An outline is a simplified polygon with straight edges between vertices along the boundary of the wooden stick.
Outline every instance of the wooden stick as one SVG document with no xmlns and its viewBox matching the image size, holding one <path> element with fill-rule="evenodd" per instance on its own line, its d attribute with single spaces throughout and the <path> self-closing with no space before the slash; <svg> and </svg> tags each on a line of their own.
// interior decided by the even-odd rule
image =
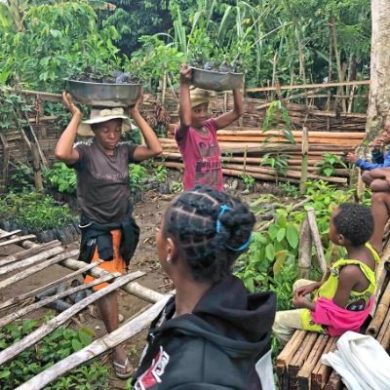
<svg viewBox="0 0 390 390">
<path fill-rule="evenodd" d="M 121 275 L 118 273 L 114 274 L 110 274 L 94 280 L 91 283 L 79 285 L 57 294 L 50 296 L 32 304 L 28 306 L 11 313 L 4 317 L 0 319 L 0 328 L 19 318 L 50 303 L 67 296 L 84 290 L 109 281 Z M 143 272 L 140 276 L 144 275 Z"/>
<path fill-rule="evenodd" d="M 389 345 L 390 335 L 390 308 L 387 312 L 386 316 L 381 326 L 381 328 L 378 334 L 377 339 L 380 343 L 384 349 L 387 349 L 388 343 Z"/>
<path fill-rule="evenodd" d="M 155 291 L 145 287 L 136 282 L 133 282 L 123 286 L 122 289 L 126 292 L 137 297 L 152 303 L 158 302 L 164 295 Z M 85 264 L 84 262 L 68 258 L 60 263 L 61 265 L 67 268 L 74 270 L 82 268 Z M 109 273 L 103 269 L 99 268 L 92 268 L 88 273 L 94 277 L 101 277 Z"/>
<path fill-rule="evenodd" d="M 59 362 L 48 368 L 17 388 L 17 390 L 37 390 L 42 388 L 52 382 L 57 378 L 64 375 L 71 370 L 115 347 L 137 334 L 148 326 L 151 322 L 163 308 L 166 304 L 170 296 L 165 295 L 162 299 L 134 319 L 126 323 L 114 331 L 91 343 L 91 344 L 67 357 Z"/>
<path fill-rule="evenodd" d="M 369 85 L 371 80 L 358 80 L 360 81 L 355 81 L 335 82 L 331 83 L 309 84 L 287 85 L 283 86 L 273 87 L 263 87 L 249 88 L 245 90 L 248 92 L 263 92 L 281 90 L 304 89 L 323 89 L 342 86 L 361 85 Z"/>
<path fill-rule="evenodd" d="M 50 249 L 60 245 L 62 244 L 57 240 L 53 240 L 53 241 L 43 244 L 40 245 L 36 244 L 34 245 L 37 245 L 28 249 L 24 249 L 15 253 L 16 254 L 9 255 L 5 257 L 0 260 L 0 266 L 2 266 L 24 259 L 28 257 L 36 254 L 44 250 Z"/>
<path fill-rule="evenodd" d="M 44 286 L 39 287 L 33 290 L 29 291 L 25 293 L 11 298 L 4 302 L 0 303 L 0 310 L 15 305 L 19 303 L 25 299 L 38 294 L 53 287 L 72 279 L 82 273 L 86 272 L 91 269 L 99 265 L 103 261 L 93 262 L 95 263 L 88 264 L 83 268 L 69 274 L 50 283 Z"/>
<path fill-rule="evenodd" d="M 27 240 L 34 239 L 36 238 L 36 236 L 32 234 L 28 235 L 22 236 L 21 237 L 17 237 L 13 239 L 9 240 L 5 242 L 0 243 L 0 247 L 9 246 L 7 245 L 15 244 L 15 243 Z"/>
<path fill-rule="evenodd" d="M 58 255 L 53 258 L 38 264 L 0 282 L 0 289 L 4 288 L 16 282 L 24 279 L 42 270 L 67 258 L 73 256 L 78 253 L 78 250 L 73 250 L 71 251 L 65 252 Z"/>
<path fill-rule="evenodd" d="M 306 184 L 308 176 L 308 160 L 309 142 L 309 138 L 308 129 L 304 126 L 302 133 L 302 166 L 301 170 L 300 187 L 300 195 L 304 195 L 306 191 Z"/>
<path fill-rule="evenodd" d="M 299 255 L 298 260 L 298 265 L 300 276 L 301 278 L 308 279 L 311 267 L 312 249 L 312 237 L 307 215 L 301 226 L 300 235 Z"/>
<path fill-rule="evenodd" d="M 368 326 L 366 333 L 374 337 L 376 337 L 389 309 L 390 305 L 390 283 L 388 283 L 386 288 L 377 306 L 375 314 L 373 318 Z"/>
<path fill-rule="evenodd" d="M 20 230 L 13 230 L 15 231 L 8 232 L 5 234 L 0 235 L 0 240 L 4 239 L 5 238 L 9 237 L 13 235 L 19 234 L 22 231 Z"/>
<path fill-rule="evenodd" d="M 70 318 L 92 303 L 98 300 L 127 283 L 139 277 L 142 273 L 138 271 L 133 273 L 121 276 L 116 281 L 104 288 L 88 296 L 81 301 L 77 303 L 31 333 L 22 339 L 6 349 L 0 352 L 0 365 L 4 364 L 28 348 L 36 343 L 63 324 Z"/>
<path fill-rule="evenodd" d="M 24 260 L 20 261 L 0 268 L 0 275 L 2 275 L 13 271 L 31 266 L 49 258 L 62 252 L 64 252 L 65 248 L 60 246 L 58 246 L 51 249 L 44 251 Z"/>
<path fill-rule="evenodd" d="M 318 228 L 316 221 L 314 208 L 308 208 L 307 211 L 307 215 L 309 224 L 317 254 L 318 261 L 324 278 L 327 273 L 328 266 L 327 264 L 324 253 Z"/>
</svg>

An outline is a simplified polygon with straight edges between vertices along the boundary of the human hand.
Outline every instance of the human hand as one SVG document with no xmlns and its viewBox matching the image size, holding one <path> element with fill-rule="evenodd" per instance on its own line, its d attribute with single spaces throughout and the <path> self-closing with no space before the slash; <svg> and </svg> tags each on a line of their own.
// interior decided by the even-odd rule
<svg viewBox="0 0 390 390">
<path fill-rule="evenodd" d="M 135 104 L 132 105 L 128 107 L 128 113 L 131 115 L 133 115 L 137 112 L 139 112 L 139 105 L 143 103 L 143 99 L 144 95 L 143 94 L 143 90 L 141 90 L 140 94 L 135 103 Z"/>
<path fill-rule="evenodd" d="M 183 84 L 188 84 L 191 82 L 192 76 L 192 70 L 188 65 L 184 64 L 181 66 L 180 73 L 180 83 Z"/>
<path fill-rule="evenodd" d="M 300 296 L 304 296 L 311 293 L 311 292 L 315 290 L 319 287 L 319 283 L 315 282 L 305 286 L 300 287 L 294 290 L 294 294 Z"/>
<path fill-rule="evenodd" d="M 304 295 L 300 295 L 294 294 L 292 301 L 294 307 L 299 308 L 310 308 L 311 304 L 311 300 L 310 302 Z"/>
<path fill-rule="evenodd" d="M 63 91 L 62 95 L 63 103 L 71 113 L 73 115 L 81 115 L 81 112 L 79 108 L 74 104 L 71 94 L 65 91 Z"/>
<path fill-rule="evenodd" d="M 358 159 L 357 155 L 355 153 L 351 152 L 347 153 L 347 154 L 345 158 L 346 160 L 347 161 L 351 163 L 356 163 L 356 162 Z"/>
</svg>

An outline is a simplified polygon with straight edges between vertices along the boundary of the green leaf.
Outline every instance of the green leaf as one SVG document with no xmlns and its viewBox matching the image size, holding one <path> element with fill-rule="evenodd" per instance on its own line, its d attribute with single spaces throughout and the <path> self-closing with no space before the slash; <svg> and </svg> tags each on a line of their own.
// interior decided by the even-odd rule
<svg viewBox="0 0 390 390">
<path fill-rule="evenodd" d="M 274 275 L 278 275 L 283 268 L 286 259 L 288 254 L 288 251 L 286 250 L 281 250 L 276 253 L 275 256 L 276 259 L 273 266 L 273 271 Z"/>
<path fill-rule="evenodd" d="M 273 260 L 275 256 L 275 251 L 274 247 L 272 243 L 269 243 L 266 247 L 266 251 L 265 249 L 267 259 L 271 261 L 273 261 Z"/>
<path fill-rule="evenodd" d="M 82 350 L 83 346 L 79 340 L 75 339 L 73 339 L 72 342 L 72 347 L 74 351 Z"/>
<path fill-rule="evenodd" d="M 276 237 L 277 241 L 280 242 L 284 239 L 286 234 L 286 229 L 284 228 L 282 228 L 278 230 Z"/>
<path fill-rule="evenodd" d="M 291 224 L 290 223 L 287 227 L 286 236 L 288 242 L 290 246 L 294 249 L 296 249 L 298 245 L 299 239 L 299 234 L 295 226 Z"/>
</svg>

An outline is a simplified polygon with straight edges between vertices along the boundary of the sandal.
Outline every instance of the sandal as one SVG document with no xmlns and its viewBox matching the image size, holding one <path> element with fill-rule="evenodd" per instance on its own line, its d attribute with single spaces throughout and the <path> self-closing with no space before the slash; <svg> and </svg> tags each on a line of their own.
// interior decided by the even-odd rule
<svg viewBox="0 0 390 390">
<path fill-rule="evenodd" d="M 127 379 L 132 376 L 134 370 L 128 358 L 127 357 L 124 363 L 125 364 L 119 363 L 114 361 L 113 364 L 116 376 L 121 379 Z"/>
</svg>

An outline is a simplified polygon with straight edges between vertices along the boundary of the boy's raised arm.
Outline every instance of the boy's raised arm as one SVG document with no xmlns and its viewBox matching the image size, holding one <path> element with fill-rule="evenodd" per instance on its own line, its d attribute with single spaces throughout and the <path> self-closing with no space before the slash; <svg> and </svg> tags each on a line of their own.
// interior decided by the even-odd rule
<svg viewBox="0 0 390 390">
<path fill-rule="evenodd" d="M 233 89 L 234 106 L 233 110 L 230 111 L 221 115 L 215 119 L 217 130 L 222 129 L 228 126 L 243 115 L 244 110 L 243 107 L 243 97 L 242 92 L 238 89 L 234 90 Z"/>
<path fill-rule="evenodd" d="M 179 107 L 180 125 L 178 131 L 180 135 L 184 135 L 184 134 L 191 125 L 192 117 L 191 109 L 190 90 L 190 83 L 192 75 L 192 70 L 187 65 L 183 65 L 180 72 L 180 86 Z"/>
</svg>

